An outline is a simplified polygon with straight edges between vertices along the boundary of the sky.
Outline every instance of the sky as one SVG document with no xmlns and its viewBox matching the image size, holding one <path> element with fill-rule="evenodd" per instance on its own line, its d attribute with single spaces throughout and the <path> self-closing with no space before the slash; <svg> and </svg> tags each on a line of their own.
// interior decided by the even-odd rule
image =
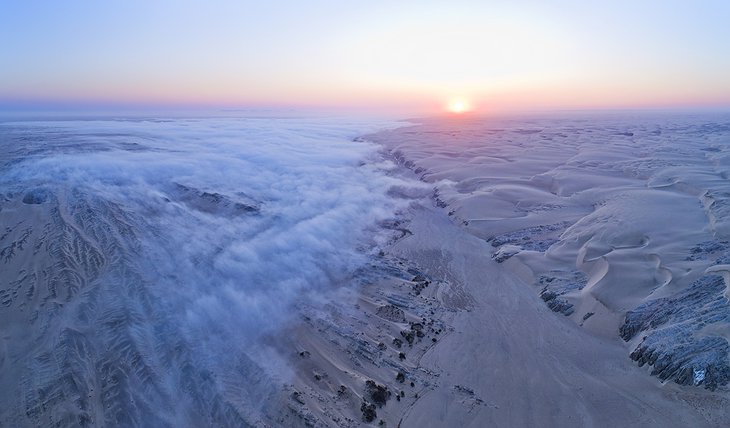
<svg viewBox="0 0 730 428">
<path fill-rule="evenodd" d="M 223 1 L 147 0 L 69 1 L 0 0 L 0 106 L 61 105 L 189 106 L 227 108 L 272 107 L 318 107 L 385 110 L 415 113 L 440 111 L 457 101 L 472 109 L 486 111 L 599 108 L 682 107 L 730 107 L 730 2 L 721 0 L 673 1 L 587 1 L 569 0 L 537 1 L 406 1 Z"/>
</svg>

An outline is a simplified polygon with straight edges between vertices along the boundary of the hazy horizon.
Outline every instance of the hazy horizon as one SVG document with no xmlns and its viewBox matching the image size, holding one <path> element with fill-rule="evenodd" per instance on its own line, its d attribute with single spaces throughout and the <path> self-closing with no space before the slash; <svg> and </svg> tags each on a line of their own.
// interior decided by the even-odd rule
<svg viewBox="0 0 730 428">
<path fill-rule="evenodd" d="M 538 2 L 371 2 L 359 5 L 323 1 L 302 3 L 285 1 L 269 2 L 130 2 L 106 4 L 84 1 L 67 4 L 4 1 L 0 22 L 0 36 L 7 41 L 0 49 L 0 109 L 159 108 L 270 108 L 326 109 L 410 115 L 439 114 L 455 99 L 482 113 L 593 109 L 730 108 L 730 60 L 723 45 L 730 35 L 725 24 L 730 18 L 730 4 L 718 1 L 687 2 L 615 2 L 600 5 L 566 0 L 549 5 Z"/>
<path fill-rule="evenodd" d="M 0 303 L 0 426 L 424 428 L 435 427 L 719 427 L 730 421 L 730 57 L 730 1 L 428 0 L 312 1 L 192 0 L 0 0 Z"/>
</svg>

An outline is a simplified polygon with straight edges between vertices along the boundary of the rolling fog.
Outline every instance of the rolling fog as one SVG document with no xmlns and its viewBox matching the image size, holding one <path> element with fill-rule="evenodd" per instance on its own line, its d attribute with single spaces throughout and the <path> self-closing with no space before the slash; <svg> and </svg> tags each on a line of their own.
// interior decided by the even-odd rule
<svg viewBox="0 0 730 428">
<path fill-rule="evenodd" d="M 235 425 L 255 423 L 288 371 L 282 360 L 259 340 L 291 320 L 293 304 L 309 298 L 321 298 L 346 281 L 385 235 L 372 232 L 377 222 L 391 217 L 406 201 L 389 196 L 389 190 L 412 186 L 386 174 L 394 166 L 379 159 L 376 146 L 352 138 L 375 128 L 371 123 L 338 121 L 333 127 L 325 119 L 248 119 L 106 120 L 2 123 L 0 218 L 6 227 L 0 245 L 5 248 L 2 278 L 13 298 L 0 309 L 0 322 L 7 326 L 0 383 L 5 391 L 0 419 L 13 424 L 90 423 L 172 425 Z M 10 364 L 20 370 L 8 373 Z"/>
</svg>

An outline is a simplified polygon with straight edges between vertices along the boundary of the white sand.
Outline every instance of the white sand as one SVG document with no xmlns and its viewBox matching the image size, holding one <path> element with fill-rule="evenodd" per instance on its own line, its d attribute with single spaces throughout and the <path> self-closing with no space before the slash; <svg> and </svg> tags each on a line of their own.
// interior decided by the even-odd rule
<svg viewBox="0 0 730 428">
<path fill-rule="evenodd" d="M 440 373 L 438 385 L 407 411 L 402 426 L 474 426 L 719 426 L 730 417 L 727 412 L 727 395 L 683 388 L 672 384 L 662 385 L 628 360 L 625 346 L 617 339 L 612 340 L 593 336 L 549 310 L 513 269 L 518 266 L 500 265 L 484 259 L 491 249 L 486 242 L 460 232 L 441 216 L 418 216 L 412 225 L 415 235 L 395 246 L 394 252 L 403 254 L 420 264 L 433 265 L 445 264 L 475 300 L 473 310 L 458 312 L 452 322 L 455 332 L 440 342 L 421 359 L 422 368 Z M 474 391 L 474 396 L 460 393 L 459 385 Z"/>
<path fill-rule="evenodd" d="M 403 281 L 384 281 L 363 287 L 357 310 L 350 312 L 348 306 L 328 308 L 333 312 L 299 329 L 284 349 L 310 352 L 306 359 L 291 353 L 299 375 L 290 392 L 298 391 L 303 404 L 289 401 L 295 415 L 284 423 L 298 426 L 305 414 L 322 426 L 358 426 L 362 423 L 359 407 L 366 395 L 364 383 L 370 378 L 394 391 L 406 390 L 406 397 L 399 402 L 391 398 L 383 408 L 378 408 L 375 424 L 382 418 L 388 426 L 415 427 L 468 426 L 473 427 L 564 426 L 722 426 L 729 416 L 727 394 L 661 383 L 631 362 L 621 339 L 597 337 L 548 309 L 529 285 L 529 272 L 521 263 L 512 260 L 500 265 L 489 259 L 491 245 L 456 226 L 438 208 L 418 208 L 407 227 L 414 233 L 396 243 L 387 252 L 422 268 L 431 277 L 445 279 L 428 297 L 410 295 L 402 304 L 408 315 L 435 308 L 434 315 L 426 314 L 427 318 L 445 326 L 435 345 L 429 335 L 412 349 L 404 345 L 407 361 L 400 362 L 391 341 L 407 325 L 387 322 L 374 315 L 374 308 L 403 293 Z M 405 385 L 394 380 L 399 369 L 407 373 Z M 379 341 L 388 345 L 387 351 L 377 351 Z M 345 385 L 346 394 L 338 394 L 339 385 Z M 407 384 L 415 379 L 414 389 Z"/>
<path fill-rule="evenodd" d="M 516 230 L 566 221 L 570 228 L 557 231 L 554 237 L 560 241 L 546 252 L 523 251 L 518 257 L 539 273 L 552 269 L 577 268 L 589 276 L 589 285 L 578 295 L 570 296 L 574 304 L 583 304 L 585 299 L 595 299 L 616 313 L 631 310 L 648 299 L 667 296 L 685 287 L 704 273 L 709 264 L 687 259 L 691 247 L 705 241 L 730 239 L 730 202 L 726 190 L 730 165 L 729 132 L 720 119 L 665 115 L 656 117 L 616 117 L 575 120 L 494 120 L 432 121 L 408 131 L 398 130 L 378 134 L 375 138 L 397 152 L 402 152 L 426 181 L 433 183 L 457 222 L 465 222 L 468 232 L 485 239 Z M 572 318 L 580 319 L 586 312 L 576 311 Z"/>
<path fill-rule="evenodd" d="M 394 238 L 371 263 L 348 278 L 336 278 L 343 285 L 326 297 L 302 298 L 292 324 L 283 332 L 273 328 L 261 348 L 237 354 L 231 377 L 193 371 L 187 384 L 194 386 L 198 414 L 229 425 L 347 427 L 367 425 L 363 418 L 371 413 L 373 425 L 409 427 L 727 426 L 730 419 L 730 395 L 725 384 L 713 391 L 701 387 L 661 381 L 628 357 L 645 335 L 664 330 L 665 324 L 645 329 L 625 343 L 618 335 L 627 313 L 644 303 L 678 295 L 709 270 L 728 275 L 728 264 L 719 263 L 727 250 L 692 250 L 702 242 L 721 244 L 730 238 L 730 198 L 725 190 L 730 171 L 729 130 L 714 121 L 680 118 L 638 121 L 615 118 L 601 121 L 528 121 L 433 123 L 372 136 L 435 190 L 401 189 L 391 193 L 412 203 L 397 220 L 384 223 Z M 69 296 L 45 288 L 28 292 L 33 280 L 21 278 L 23 272 L 82 272 L 58 280 L 80 287 L 65 287 L 63 293 L 88 293 L 83 287 L 96 273 L 83 271 L 101 263 L 95 259 L 97 240 L 113 246 L 125 223 L 122 212 L 109 212 L 118 226 L 97 225 L 93 239 L 79 226 L 85 212 L 80 210 L 75 221 L 58 219 L 69 226 L 55 231 L 72 268 L 52 266 L 57 258 L 48 244 L 7 259 L 1 299 L 14 299 L 12 281 L 25 304 L 9 305 L 0 314 L 4 327 L 0 345 L 0 386 L 15 387 L 24 382 L 16 370 L 23 355 L 41 355 L 31 360 L 41 381 L 54 380 L 53 371 L 89 374 L 88 378 L 64 377 L 45 388 L 22 384 L 37 396 L 1 395 L 6 420 L 24 420 L 26 410 L 46 422 L 65 411 L 44 412 L 48 400 L 62 410 L 67 396 L 87 395 L 91 407 L 104 402 L 91 368 L 78 367 L 67 361 L 85 361 L 85 340 L 51 313 L 69 305 Z M 25 228 L 33 226 L 28 242 L 47 242 L 43 228 L 54 215 L 53 204 L 23 204 L 17 194 L 3 203 L 2 222 L 12 227 L 3 243 L 22 242 Z M 667 325 L 680 327 L 678 339 L 730 338 L 730 328 L 721 316 L 698 330 L 697 322 L 707 322 L 704 300 L 696 322 L 668 317 Z M 585 278 L 585 286 L 559 296 L 573 307 L 568 316 L 550 310 L 540 297 L 541 288 L 573 276 Z M 60 349 L 71 349 L 83 358 L 66 358 L 67 351 L 48 356 L 39 352 L 54 346 L 27 338 L 23 328 L 36 315 L 28 308 L 47 307 L 38 322 L 54 339 L 63 331 Z M 131 363 L 155 354 L 136 328 L 125 329 L 109 358 L 112 362 L 132 348 Z M 154 379 L 169 368 L 192 367 L 198 352 L 174 350 L 174 361 L 133 371 L 142 379 Z M 100 288 L 89 309 L 103 298 L 127 302 L 139 289 L 132 280 Z M 155 311 L 139 310 L 139 326 L 160 324 Z M 184 421 L 190 404 L 181 400 L 171 412 Z M 139 388 L 149 400 L 154 415 L 156 390 Z M 106 413 L 102 407 L 83 410 L 91 415 Z M 727 300 L 711 301 L 722 312 Z M 281 368 L 277 377 L 261 368 Z M 494 253 L 505 255 L 503 264 L 492 259 Z M 108 263 L 122 269 L 125 263 Z"/>
<path fill-rule="evenodd" d="M 708 270 L 726 274 L 728 265 L 712 266 L 727 250 L 696 250 L 701 243 L 720 243 L 730 238 L 727 181 L 730 171 L 727 117 L 665 116 L 584 118 L 572 120 L 426 121 L 420 126 L 375 134 L 370 138 L 385 145 L 399 161 L 435 187 L 434 200 L 412 210 L 407 227 L 412 233 L 385 250 L 385 258 L 401 258 L 441 282 L 428 303 L 413 295 L 400 302 L 409 315 L 429 307 L 428 321 L 443 324 L 448 332 L 435 343 L 417 344 L 416 362 L 399 363 L 390 341 L 405 324 L 386 323 L 372 313 L 399 294 L 398 279 L 363 286 L 356 312 L 337 307 L 338 316 L 320 315 L 320 328 L 305 330 L 321 339 L 314 344 L 306 333 L 294 343 L 313 354 L 292 388 L 305 397 L 292 407 L 322 424 L 349 426 L 360 425 L 359 403 L 370 398 L 363 383 L 371 378 L 395 391 L 403 388 L 393 377 L 402 369 L 415 381 L 414 391 L 406 387 L 406 399 L 376 409 L 387 426 L 414 427 L 451 426 L 579 426 L 726 426 L 730 420 L 730 395 L 725 384 L 712 391 L 696 386 L 660 381 L 628 357 L 645 335 L 661 332 L 667 352 L 678 352 L 671 340 L 690 349 L 703 337 L 728 338 L 727 303 L 714 304 L 710 325 L 703 327 L 709 309 L 700 302 L 674 301 L 675 311 L 699 304 L 696 321 L 670 318 L 624 342 L 618 335 L 627 312 L 656 299 L 677 296 Z M 583 275 L 583 287 L 559 296 L 572 306 L 567 316 L 550 310 L 538 296 L 545 283 L 572 275 Z M 681 361 L 696 370 L 718 368 L 711 364 L 726 364 L 728 355 L 708 358 L 703 349 Z M 500 264 L 490 258 L 500 238 L 507 243 L 498 251 L 518 253 Z M 335 399 L 339 382 L 356 397 L 345 402 Z M 313 381 L 308 370 L 325 372 L 332 382 Z M 332 334 L 335 324 L 347 331 Z M 378 352 L 379 341 L 389 346 Z"/>
</svg>

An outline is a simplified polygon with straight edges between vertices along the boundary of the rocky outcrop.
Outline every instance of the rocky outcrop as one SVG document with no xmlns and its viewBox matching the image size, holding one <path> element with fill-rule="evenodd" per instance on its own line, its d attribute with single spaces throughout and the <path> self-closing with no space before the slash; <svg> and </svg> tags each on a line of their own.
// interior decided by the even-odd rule
<svg viewBox="0 0 730 428">
<path fill-rule="evenodd" d="M 376 315 L 386 320 L 400 323 L 405 322 L 405 315 L 404 311 L 400 308 L 391 304 L 381 306 L 376 309 Z"/>
<path fill-rule="evenodd" d="M 245 193 L 240 192 L 235 195 L 226 195 L 216 192 L 210 192 L 187 186 L 175 182 L 169 193 L 170 198 L 165 199 L 169 202 L 180 202 L 192 209 L 202 212 L 212 214 L 232 216 L 238 216 L 257 213 L 261 210 L 260 203 L 247 196 Z"/>
<path fill-rule="evenodd" d="M 574 291 L 582 290 L 587 283 L 587 277 L 581 271 L 563 271 L 555 270 L 540 276 L 538 283 L 543 287 L 541 291 L 540 296 L 546 303 L 550 309 L 568 316 L 574 312 L 574 305 L 561 296 Z"/>
<path fill-rule="evenodd" d="M 691 261 L 714 259 L 719 255 L 724 256 L 730 248 L 730 242 L 724 241 L 705 241 L 697 244 L 690 249 L 690 253 L 686 258 L 686 260 Z"/>
<path fill-rule="evenodd" d="M 566 229 L 571 224 L 567 222 L 562 222 L 554 224 L 534 226 L 495 236 L 487 240 L 495 247 L 499 247 L 508 244 L 516 245 L 526 250 L 538 251 L 542 252 L 546 251 L 549 246 L 558 241 L 553 235 Z"/>
<path fill-rule="evenodd" d="M 645 334 L 639 344 L 631 354 L 631 358 L 641 365 L 648 364 L 653 367 L 652 374 L 663 380 L 673 380 L 679 384 L 700 385 L 713 390 L 730 382 L 730 361 L 728 357 L 730 346 L 725 338 L 710 334 L 706 327 L 716 324 L 730 322 L 730 305 L 724 294 L 726 286 L 722 277 L 715 275 L 705 275 L 696 280 L 685 290 L 670 297 L 650 301 L 627 313 L 624 324 L 620 327 L 620 335 L 624 340 L 629 341 L 641 332 Z"/>
<path fill-rule="evenodd" d="M 561 298 L 558 298 L 556 293 L 550 292 L 546 292 L 544 289 L 540 296 L 546 303 L 551 310 L 562 313 L 567 316 L 571 315 L 574 311 L 574 305 L 566 300 Z"/>
<path fill-rule="evenodd" d="M 23 197 L 22 202 L 26 204 L 42 204 L 48 201 L 52 197 L 52 193 L 49 190 L 41 188 L 29 190 Z"/>
<path fill-rule="evenodd" d="M 366 393 L 370 399 L 373 403 L 380 407 L 384 406 L 391 395 L 391 393 L 386 386 L 378 384 L 372 380 L 368 380 L 366 383 Z"/>
<path fill-rule="evenodd" d="M 494 247 L 499 249 L 491 256 L 496 262 L 501 263 L 523 250 L 528 251 L 545 252 L 554 244 L 558 242 L 557 236 L 570 225 L 567 221 L 554 224 L 534 226 L 491 237 L 487 241 Z"/>
</svg>

